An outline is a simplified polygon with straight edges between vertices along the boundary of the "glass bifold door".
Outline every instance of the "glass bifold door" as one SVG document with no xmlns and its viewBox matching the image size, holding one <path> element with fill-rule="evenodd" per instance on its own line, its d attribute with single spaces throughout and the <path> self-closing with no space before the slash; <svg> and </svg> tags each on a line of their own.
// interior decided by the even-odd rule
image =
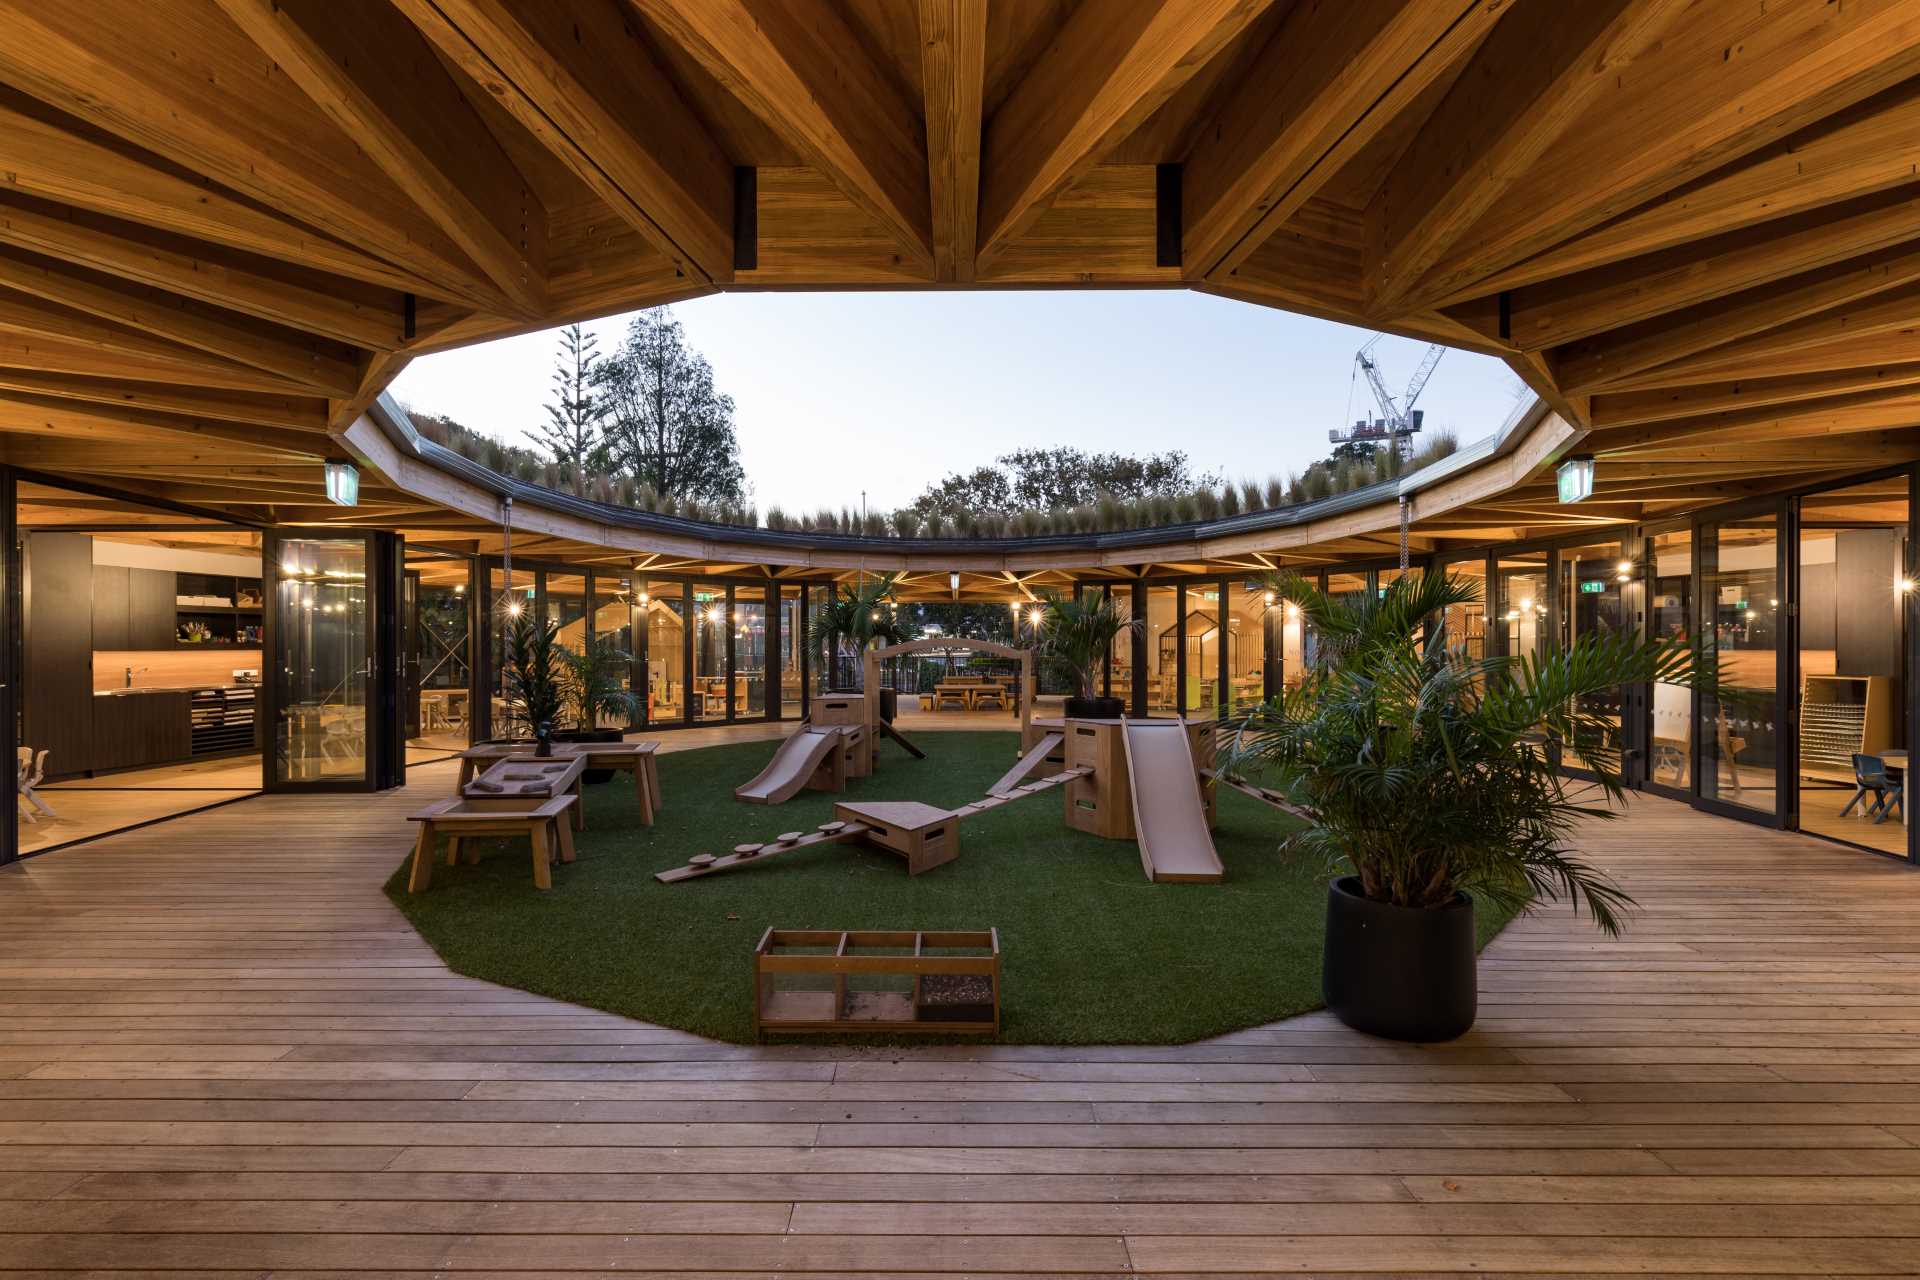
<svg viewBox="0 0 1920 1280">
<path fill-rule="evenodd" d="M 398 640 L 399 561 L 397 539 L 386 534 L 305 533 L 278 530 L 268 540 L 266 564 L 272 577 L 266 627 L 268 679 L 267 731 L 263 764 L 265 787 L 270 790 L 369 790 L 401 782 Z"/>
</svg>

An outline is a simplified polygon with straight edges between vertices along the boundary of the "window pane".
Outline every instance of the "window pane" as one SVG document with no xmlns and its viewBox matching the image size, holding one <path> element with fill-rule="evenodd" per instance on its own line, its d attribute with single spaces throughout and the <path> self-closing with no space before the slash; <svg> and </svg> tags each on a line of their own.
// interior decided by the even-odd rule
<svg viewBox="0 0 1920 1280">
<path fill-rule="evenodd" d="M 1445 612 L 1446 645 L 1452 650 L 1461 652 L 1471 660 L 1479 660 L 1487 656 L 1487 620 L 1488 599 L 1485 559 L 1477 558 L 1449 562 L 1443 566 L 1443 573 L 1479 588 L 1479 599 L 1472 603 L 1451 606 Z"/>
<path fill-rule="evenodd" d="M 728 694 L 726 662 L 727 628 L 725 589 L 720 583 L 695 584 L 694 593 L 694 662 L 691 695 L 695 720 L 705 721 L 725 720 Z"/>
<path fill-rule="evenodd" d="M 277 609 L 274 666 L 279 692 L 274 746 L 276 778 L 282 782 L 356 782 L 367 773 L 367 571 L 365 541 L 358 539 L 283 539 L 275 575 Z"/>
<path fill-rule="evenodd" d="M 1702 547 L 1702 606 L 1711 629 L 1720 684 L 1727 697 L 1702 699 L 1699 731 L 1702 756 L 1701 795 L 1769 813 L 1776 809 L 1777 710 L 1776 652 L 1778 643 L 1779 589 L 1777 573 L 1778 535 L 1775 519 L 1769 516 L 1710 528 Z"/>
<path fill-rule="evenodd" d="M 645 619 L 646 656 L 647 716 L 650 723 L 672 723 L 683 719 L 686 706 L 686 680 L 684 660 L 685 627 L 683 585 L 674 581 L 648 580 L 642 583 L 636 605 Z"/>
<path fill-rule="evenodd" d="M 1559 565 L 1560 644 L 1569 647 L 1591 636 L 1617 633 L 1626 626 L 1622 589 L 1630 578 L 1631 564 L 1624 560 L 1622 544 L 1617 541 L 1561 550 Z M 1612 725 L 1617 747 L 1623 708 L 1622 691 L 1618 687 L 1582 699 L 1578 710 Z M 1579 767 L 1588 763 L 1580 757 L 1581 741 L 1574 742 L 1568 764 Z M 1617 758 L 1612 767 L 1620 767 Z"/>
<path fill-rule="evenodd" d="M 767 619 L 766 590 L 760 587 L 740 586 L 735 589 L 734 631 L 735 635 L 735 714 L 739 717 L 764 717 L 767 712 L 767 665 L 766 642 Z"/>
<path fill-rule="evenodd" d="M 1175 715 L 1178 707 L 1177 686 L 1178 647 L 1180 640 L 1179 620 L 1176 615 L 1176 588 L 1172 586 L 1150 586 L 1148 590 L 1148 711 L 1150 715 Z"/>
<path fill-rule="evenodd" d="M 1504 627 L 1504 652 L 1511 657 L 1535 654 L 1546 637 L 1546 623 L 1550 612 L 1546 578 L 1547 555 L 1544 551 L 1501 555 L 1497 562 L 1500 612 Z"/>
<path fill-rule="evenodd" d="M 1688 638 L 1692 633 L 1693 604 L 1692 585 L 1692 530 L 1680 530 L 1656 535 L 1651 539 L 1651 594 L 1649 612 L 1649 634 L 1662 638 Z M 1692 694 L 1688 687 L 1666 683 L 1655 683 L 1651 711 L 1649 776 L 1654 783 L 1686 790 L 1691 784 Z"/>
</svg>

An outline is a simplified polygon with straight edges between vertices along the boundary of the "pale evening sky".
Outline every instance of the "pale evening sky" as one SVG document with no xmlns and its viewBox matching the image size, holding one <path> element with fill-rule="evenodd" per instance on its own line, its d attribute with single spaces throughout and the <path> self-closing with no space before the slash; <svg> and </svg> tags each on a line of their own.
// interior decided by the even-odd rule
<svg viewBox="0 0 1920 1280">
<path fill-rule="evenodd" d="M 735 398 L 738 435 L 753 502 L 794 512 L 867 500 L 875 511 L 906 505 L 930 483 L 1022 446 L 1064 445 L 1136 453 L 1183 449 L 1196 470 L 1258 480 L 1302 468 L 1328 451 L 1327 431 L 1352 416 L 1373 412 L 1365 383 L 1352 384 L 1353 354 L 1368 336 L 1363 330 L 1185 291 L 722 294 L 674 305 L 691 345 L 709 358 L 720 389 Z M 416 410 L 440 413 L 501 439 L 522 441 L 525 428 L 545 420 L 557 335 L 548 331 L 418 359 L 394 382 L 393 395 Z M 1451 424 L 1464 444 L 1491 434 L 1526 392 L 1505 365 L 1488 357 L 1450 350 L 1420 400 L 1429 428 Z M 1413 373 L 1422 345 L 1390 336 L 1376 350 L 1388 386 L 1397 396 Z M 590 323 L 604 353 L 615 347 L 628 318 L 619 315 Z"/>
</svg>

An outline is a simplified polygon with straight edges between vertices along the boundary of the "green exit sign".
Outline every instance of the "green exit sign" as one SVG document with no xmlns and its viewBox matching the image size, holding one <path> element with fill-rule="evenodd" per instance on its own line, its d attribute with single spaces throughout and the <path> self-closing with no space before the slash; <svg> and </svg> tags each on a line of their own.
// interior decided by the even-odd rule
<svg viewBox="0 0 1920 1280">
<path fill-rule="evenodd" d="M 1593 580 L 1591 581 L 1582 581 L 1579 585 L 1579 589 L 1582 594 L 1597 594 L 1606 591 L 1606 585 L 1603 581 Z"/>
</svg>

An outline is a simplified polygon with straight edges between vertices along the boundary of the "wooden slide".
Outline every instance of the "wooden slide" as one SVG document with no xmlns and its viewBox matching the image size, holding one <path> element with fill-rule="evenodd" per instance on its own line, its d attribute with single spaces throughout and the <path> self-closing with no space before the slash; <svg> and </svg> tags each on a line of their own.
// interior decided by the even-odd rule
<svg viewBox="0 0 1920 1280">
<path fill-rule="evenodd" d="M 777 804 L 785 802 L 802 790 L 816 771 L 841 744 L 841 731 L 837 727 L 815 728 L 803 726 L 784 740 L 765 769 L 753 779 L 735 789 L 736 798 L 750 803 Z"/>
<path fill-rule="evenodd" d="M 1220 882 L 1225 874 L 1208 830 L 1206 811 L 1185 726 L 1177 722 L 1162 723 L 1128 720 L 1123 727 L 1137 840 L 1146 874 L 1155 882 Z"/>
</svg>

